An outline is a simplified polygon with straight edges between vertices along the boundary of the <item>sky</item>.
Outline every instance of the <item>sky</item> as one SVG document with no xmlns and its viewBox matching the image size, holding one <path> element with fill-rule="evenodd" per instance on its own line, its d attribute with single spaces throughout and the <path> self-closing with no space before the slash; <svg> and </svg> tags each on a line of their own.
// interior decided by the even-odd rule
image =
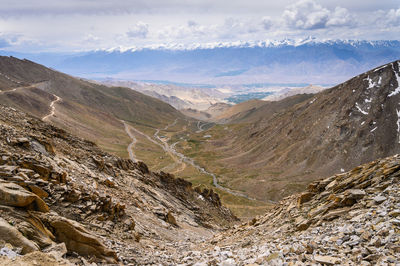
<svg viewBox="0 0 400 266">
<path fill-rule="evenodd" d="M 0 49 L 21 52 L 73 52 L 117 48 L 146 47 L 167 44 L 180 44 L 184 45 L 242 41 L 301 39 L 311 36 L 320 40 L 333 39 L 382 40 L 400 40 L 400 0 L 278 0 L 153 0 L 62 0 L 0 0 Z"/>
</svg>

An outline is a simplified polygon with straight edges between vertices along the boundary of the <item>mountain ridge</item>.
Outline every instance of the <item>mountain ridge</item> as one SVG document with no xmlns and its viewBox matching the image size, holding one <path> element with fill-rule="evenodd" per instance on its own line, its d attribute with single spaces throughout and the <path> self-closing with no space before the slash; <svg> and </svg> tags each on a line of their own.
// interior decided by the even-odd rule
<svg viewBox="0 0 400 266">
<path fill-rule="evenodd" d="M 227 128 L 219 127 L 206 131 L 213 136 L 220 136 L 202 143 L 200 154 L 212 154 L 218 160 L 206 162 L 210 168 L 218 173 L 218 168 L 231 169 L 229 174 L 223 173 L 220 179 L 224 185 L 236 189 L 240 188 L 256 198 L 280 199 L 284 194 L 300 190 L 315 177 L 321 177 L 347 170 L 362 163 L 400 152 L 398 125 L 398 114 L 399 60 L 366 72 L 332 88 L 328 89 L 302 100 L 271 113 L 263 118 L 261 111 L 254 121 L 244 119 L 238 124 L 233 124 Z M 199 156 L 199 161 L 207 158 Z M 279 105 L 282 101 L 272 102 Z"/>
</svg>

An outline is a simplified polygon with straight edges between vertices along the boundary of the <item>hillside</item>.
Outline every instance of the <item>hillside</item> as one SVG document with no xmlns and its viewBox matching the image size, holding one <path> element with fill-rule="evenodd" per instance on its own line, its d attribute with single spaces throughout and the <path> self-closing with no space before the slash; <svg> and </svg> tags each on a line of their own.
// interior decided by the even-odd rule
<svg viewBox="0 0 400 266">
<path fill-rule="evenodd" d="M 200 241 L 211 236 L 214 232 L 227 226 L 236 220 L 229 210 L 222 206 L 218 195 L 211 190 L 194 189 L 190 183 L 166 173 L 152 173 L 143 162 L 137 163 L 111 155 L 101 150 L 92 142 L 73 136 L 63 130 L 9 107 L 0 106 L 0 131 L 3 136 L 0 140 L 0 224 L 1 247 L 0 264 L 6 263 L 6 256 L 14 258 L 28 253 L 32 261 L 36 259 L 40 265 L 48 265 L 42 259 L 54 265 L 66 263 L 63 257 L 74 263 L 83 264 L 94 262 L 131 264 L 156 263 L 170 263 L 177 249 L 186 249 L 186 245 L 192 241 Z"/>
<path fill-rule="evenodd" d="M 266 104 L 251 111 L 256 114 L 253 123 L 239 123 L 226 126 L 217 126 L 203 133 L 214 137 L 208 140 L 200 142 L 199 151 L 191 155 L 220 176 L 221 183 L 233 189 L 239 189 L 256 198 L 276 200 L 305 188 L 307 184 L 317 178 L 348 170 L 362 163 L 398 153 L 400 149 L 399 139 L 398 108 L 400 85 L 399 60 L 374 69 L 312 96 L 293 96 L 306 98 L 283 105 L 292 98 Z"/>
<path fill-rule="evenodd" d="M 265 117 L 271 116 L 275 113 L 279 112 L 288 108 L 296 104 L 308 99 L 314 95 L 310 94 L 300 94 L 285 98 L 280 101 L 274 101 L 252 100 L 240 103 L 233 106 L 225 110 L 220 114 L 215 117 L 214 120 L 220 123 L 253 123 Z"/>
<path fill-rule="evenodd" d="M 150 264 L 187 265 L 195 264 L 238 265 L 254 264 L 261 265 L 305 264 L 330 265 L 337 264 L 384 265 L 399 264 L 400 197 L 399 190 L 400 159 L 398 155 L 373 161 L 355 168 L 350 171 L 315 181 L 303 193 L 290 196 L 277 203 L 274 209 L 247 222 L 234 225 L 235 217 L 221 205 L 218 195 L 212 191 L 195 188 L 188 182 L 165 173 L 151 173 L 145 164 L 119 158 L 102 151 L 92 143 L 69 134 L 62 130 L 12 108 L 0 106 L 0 130 L 4 138 L 0 138 L 0 231 L 1 241 L 0 264 L 15 265 L 31 265 L 33 261 L 38 265 L 87 265 L 93 262 L 101 264 Z"/>
<path fill-rule="evenodd" d="M 87 139 L 94 141 L 107 150 L 127 157 L 126 148 L 130 140 L 120 120 L 153 127 L 164 126 L 182 115 L 171 106 L 161 101 L 132 90 L 128 88 L 118 87 L 109 87 L 84 81 L 53 70 L 27 60 L 22 60 L 12 57 L 0 57 L 0 102 L 42 118 L 51 112 L 50 103 L 59 97 L 61 99 L 56 104 L 55 114 L 48 118 L 54 124 Z"/>
</svg>

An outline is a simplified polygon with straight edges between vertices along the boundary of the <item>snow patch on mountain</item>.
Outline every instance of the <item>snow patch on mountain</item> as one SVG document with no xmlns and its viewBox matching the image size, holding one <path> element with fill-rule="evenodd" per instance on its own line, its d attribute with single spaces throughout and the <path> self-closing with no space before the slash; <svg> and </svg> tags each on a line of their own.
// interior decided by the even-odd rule
<svg viewBox="0 0 400 266">
<path fill-rule="evenodd" d="M 399 73 L 397 73 L 395 69 L 393 63 L 392 66 L 394 73 L 396 77 L 397 83 L 397 88 L 388 95 L 388 97 L 391 97 L 398 94 L 399 92 L 400 94 L 400 77 Z M 398 67 L 400 72 L 400 64 L 398 61 Z"/>
<path fill-rule="evenodd" d="M 365 115 L 369 115 L 367 114 L 369 113 L 361 109 L 359 105 L 357 104 L 359 103 L 356 103 L 356 107 L 358 110 L 359 111 L 363 114 Z"/>
</svg>

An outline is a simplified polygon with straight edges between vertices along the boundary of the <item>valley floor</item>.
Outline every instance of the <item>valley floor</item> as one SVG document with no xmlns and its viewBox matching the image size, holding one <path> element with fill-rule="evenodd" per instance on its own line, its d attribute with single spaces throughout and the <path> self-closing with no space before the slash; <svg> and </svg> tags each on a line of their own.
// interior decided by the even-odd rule
<svg viewBox="0 0 400 266">
<path fill-rule="evenodd" d="M 134 160 L 142 160 L 148 162 L 150 168 L 154 171 L 162 171 L 171 173 L 178 177 L 184 178 L 197 185 L 214 189 L 221 195 L 222 202 L 231 209 L 239 217 L 245 219 L 249 219 L 258 214 L 263 213 L 266 209 L 271 208 L 272 204 L 263 202 L 250 197 L 244 193 L 222 186 L 218 180 L 218 176 L 197 163 L 195 158 L 191 158 L 186 149 L 182 149 L 182 143 L 185 143 L 194 136 L 202 136 L 206 139 L 213 136 L 207 136 L 206 130 L 213 126 L 212 123 L 196 121 L 192 121 L 185 119 L 175 119 L 173 122 L 162 128 L 156 129 L 133 124 L 123 121 L 127 134 L 131 137 L 133 142 L 129 144 L 127 151 L 132 159 L 131 153 L 135 154 Z"/>
</svg>

